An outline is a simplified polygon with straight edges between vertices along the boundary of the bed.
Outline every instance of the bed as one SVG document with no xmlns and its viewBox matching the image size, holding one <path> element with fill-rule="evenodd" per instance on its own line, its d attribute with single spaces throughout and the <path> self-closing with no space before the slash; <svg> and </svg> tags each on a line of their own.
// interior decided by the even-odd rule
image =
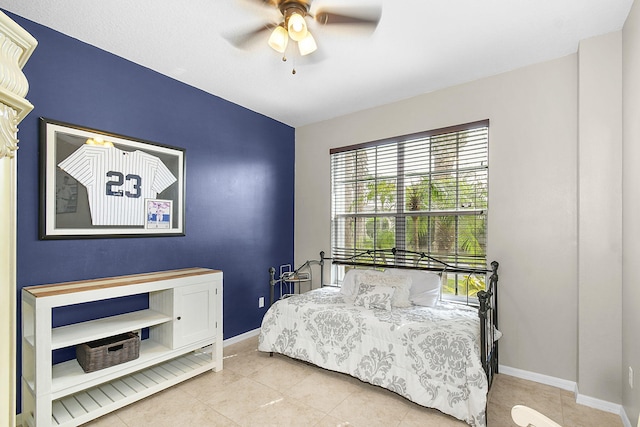
<svg viewBox="0 0 640 427">
<path fill-rule="evenodd" d="M 308 261 L 298 269 L 275 277 L 275 269 L 270 269 L 272 304 L 263 319 L 259 339 L 259 351 L 277 353 L 311 363 L 326 369 L 351 375 L 361 380 L 390 390 L 420 405 L 436 409 L 478 427 L 486 426 L 487 393 L 498 365 L 497 295 L 498 263 L 493 261 L 491 270 L 457 268 L 421 253 L 391 249 L 386 259 L 400 260 L 399 265 L 384 262 L 384 272 L 380 266 L 362 262 L 362 253 L 350 260 L 350 267 L 358 266 L 363 268 L 348 270 L 341 287 L 325 286 L 302 293 L 285 294 L 274 302 L 274 288 L 279 285 L 295 283 L 309 278 L 302 270 L 310 270 L 311 265 L 319 263 L 323 285 L 325 256 L 322 252 L 318 261 Z M 445 274 L 487 275 L 486 289 L 463 301 L 445 301 L 440 298 L 440 277 Z M 368 254 L 377 259 L 380 254 Z"/>
</svg>

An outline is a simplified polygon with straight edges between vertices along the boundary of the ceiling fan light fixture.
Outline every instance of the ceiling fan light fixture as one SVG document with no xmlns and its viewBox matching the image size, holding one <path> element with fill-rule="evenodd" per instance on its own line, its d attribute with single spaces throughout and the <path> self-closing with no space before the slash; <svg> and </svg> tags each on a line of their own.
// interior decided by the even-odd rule
<svg viewBox="0 0 640 427">
<path fill-rule="evenodd" d="M 289 36 L 291 37 L 291 39 L 298 42 L 302 40 L 307 36 L 308 32 L 306 22 L 303 16 L 297 12 L 293 12 L 288 18 L 287 24 Z"/>
<path fill-rule="evenodd" d="M 268 43 L 271 48 L 280 53 L 284 53 L 286 49 L 288 42 L 289 34 L 288 36 L 287 30 L 282 26 L 280 25 L 275 28 L 270 37 Z"/>
<path fill-rule="evenodd" d="M 301 56 L 307 55 L 313 52 L 317 49 L 317 45 L 313 37 L 310 32 L 307 32 L 307 36 L 298 42 L 298 46 Z"/>
</svg>

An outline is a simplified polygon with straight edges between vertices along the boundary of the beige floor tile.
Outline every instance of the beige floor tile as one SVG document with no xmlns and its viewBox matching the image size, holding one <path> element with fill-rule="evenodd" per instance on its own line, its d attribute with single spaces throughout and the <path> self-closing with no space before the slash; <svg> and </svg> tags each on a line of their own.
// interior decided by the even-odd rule
<svg viewBox="0 0 640 427">
<path fill-rule="evenodd" d="M 126 407 L 117 412 L 118 417 L 129 427 L 144 427 L 148 426 L 159 427 L 173 427 L 181 425 L 220 426 L 230 426 L 234 425 L 229 420 L 206 405 L 183 391 L 174 387 L 161 392 L 141 401 Z"/>
<path fill-rule="evenodd" d="M 86 427 L 128 427 L 118 416 L 116 413 L 112 413 L 103 416 L 92 421 L 83 425 Z"/>
<path fill-rule="evenodd" d="M 214 372 L 210 371 L 197 376 L 191 379 L 179 384 L 175 387 L 194 397 L 203 402 L 205 402 L 210 399 L 210 395 L 216 392 L 230 384 L 239 380 L 243 377 L 234 371 L 227 369 L 223 369 L 222 371 Z"/>
<path fill-rule="evenodd" d="M 487 413 L 487 427 L 518 427 L 512 420 L 510 413 L 512 406 L 502 404 L 494 400 L 489 402 Z"/>
<path fill-rule="evenodd" d="M 378 426 L 383 427 L 398 426 L 410 410 L 410 402 L 403 398 L 391 392 L 363 383 L 360 391 L 351 394 L 347 397 L 335 408 L 328 414 L 342 422 L 347 422 L 359 427 L 371 427 Z"/>
<path fill-rule="evenodd" d="M 354 425 L 348 422 L 344 422 L 330 415 L 328 415 L 323 418 L 316 424 L 312 427 L 350 427 Z"/>
<path fill-rule="evenodd" d="M 490 396 L 490 403 L 499 406 L 488 413 L 501 419 L 504 417 L 499 414 L 506 412 L 506 417 L 510 419 L 510 409 L 515 405 L 525 405 L 537 410 L 553 420 L 562 420 L 562 413 L 561 390 L 557 388 L 505 375 L 499 374 L 494 379 Z"/>
<path fill-rule="evenodd" d="M 249 376 L 259 371 L 267 369 L 276 360 L 277 354 L 270 358 L 269 353 L 260 352 L 256 349 L 240 352 L 231 352 L 224 356 L 223 365 L 223 370 L 231 370 L 243 376 Z"/>
<path fill-rule="evenodd" d="M 239 380 L 229 384 L 225 387 L 211 394 L 209 399 L 204 402 L 234 422 L 238 422 L 243 419 L 245 415 L 267 405 L 272 405 L 284 399 L 282 393 L 262 384 L 244 377 Z"/>
<path fill-rule="evenodd" d="M 239 425 L 249 427 L 294 426 L 306 427 L 316 425 L 326 414 L 307 405 L 291 397 L 283 396 L 282 398 L 261 406 L 254 410 L 244 415 L 239 421 Z"/>
<path fill-rule="evenodd" d="M 279 355 L 273 355 L 272 362 L 266 368 L 258 370 L 247 376 L 249 378 L 260 383 L 268 386 L 281 392 L 285 392 L 298 384 L 306 378 L 313 374 L 314 370 L 319 369 L 310 366 L 302 362 Z"/>
<path fill-rule="evenodd" d="M 284 393 L 305 402 L 306 404 L 323 412 L 328 413 L 344 400 L 347 396 L 358 391 L 360 386 L 352 381 L 352 378 L 345 375 L 320 369 L 309 369 L 312 373 L 297 384 L 284 391 Z"/>
<path fill-rule="evenodd" d="M 179 426 L 208 427 L 238 427 L 239 425 L 216 411 L 213 408 L 205 406 L 204 408 L 198 405 L 191 408 L 185 411 L 184 417 L 179 419 L 178 424 L 168 424 L 174 427 Z"/>
<path fill-rule="evenodd" d="M 255 336 L 236 343 L 224 347 L 223 352 L 224 357 L 229 354 L 239 353 L 256 350 L 258 346 L 258 335 Z"/>
<path fill-rule="evenodd" d="M 467 426 L 466 422 L 457 419 L 448 415 L 442 413 L 434 409 L 424 408 L 417 405 L 411 405 L 412 407 L 402 421 L 400 422 L 399 427 L 422 427 L 426 426 L 433 427 L 462 427 Z"/>
<path fill-rule="evenodd" d="M 562 396 L 563 418 L 561 424 L 565 427 L 623 427 L 622 421 L 619 415 L 614 414 L 581 405 L 575 402 L 574 396 Z"/>
</svg>

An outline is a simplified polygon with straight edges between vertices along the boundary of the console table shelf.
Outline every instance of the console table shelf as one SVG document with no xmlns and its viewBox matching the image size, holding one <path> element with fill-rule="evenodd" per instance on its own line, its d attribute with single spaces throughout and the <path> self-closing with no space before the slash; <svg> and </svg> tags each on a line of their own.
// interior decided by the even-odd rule
<svg viewBox="0 0 640 427">
<path fill-rule="evenodd" d="M 121 315 L 104 318 L 56 328 L 52 329 L 52 349 L 57 349 L 83 343 L 87 335 L 87 330 L 92 329 L 91 334 L 98 339 L 125 333 L 134 330 L 149 327 L 171 321 L 171 317 L 165 314 L 149 309 L 146 309 Z"/>
</svg>

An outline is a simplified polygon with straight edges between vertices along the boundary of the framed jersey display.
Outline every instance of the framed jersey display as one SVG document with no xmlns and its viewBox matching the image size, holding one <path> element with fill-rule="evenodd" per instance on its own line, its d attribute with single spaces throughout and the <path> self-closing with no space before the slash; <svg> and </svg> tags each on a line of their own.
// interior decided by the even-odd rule
<svg viewBox="0 0 640 427">
<path fill-rule="evenodd" d="M 40 171 L 40 239 L 96 238 L 151 236 L 184 236 L 185 214 L 184 206 L 185 192 L 185 150 L 156 143 L 65 123 L 40 117 Z"/>
</svg>

